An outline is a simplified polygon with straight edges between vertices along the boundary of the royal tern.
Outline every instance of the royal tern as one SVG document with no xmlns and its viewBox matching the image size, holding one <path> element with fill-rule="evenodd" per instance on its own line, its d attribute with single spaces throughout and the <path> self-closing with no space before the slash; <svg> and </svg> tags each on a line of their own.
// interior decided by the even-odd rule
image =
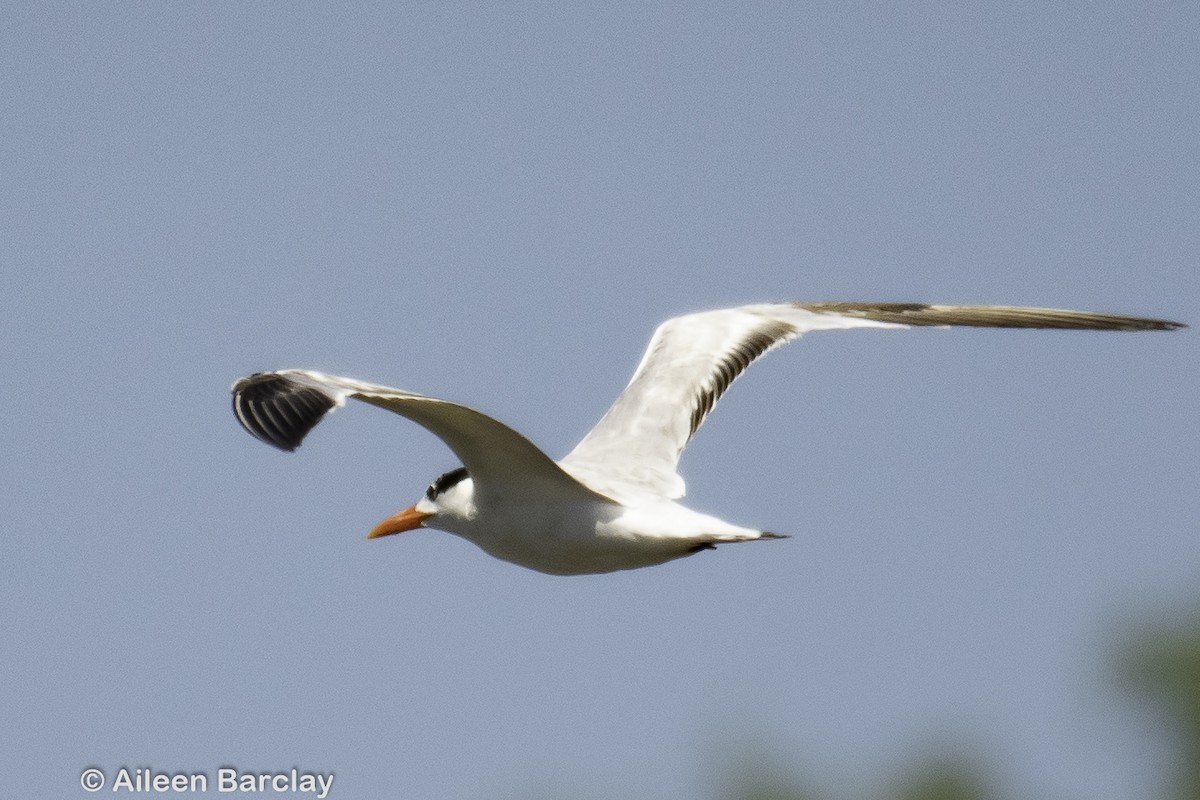
<svg viewBox="0 0 1200 800">
<path fill-rule="evenodd" d="M 442 529 L 465 538 L 497 558 L 546 573 L 567 575 L 611 572 L 658 564 L 730 542 L 783 538 L 780 534 L 734 525 L 679 504 L 685 488 L 676 466 L 685 446 L 731 383 L 758 357 L 806 332 L 864 327 L 955 326 L 1113 330 L 1171 330 L 1185 325 L 1165 320 L 1045 308 L 897 303 L 802 302 L 754 305 L 678 316 L 659 325 L 628 385 L 598 423 L 565 459 L 555 462 L 521 434 L 497 420 L 467 406 L 403 390 L 308 370 L 259 372 L 233 383 L 233 409 L 242 426 L 259 440 L 291 452 L 327 413 L 352 398 L 387 409 L 418 423 L 443 440 L 464 465 L 437 478 L 415 504 L 381 522 L 367 536 L 374 538 L 422 527 Z"/>
</svg>

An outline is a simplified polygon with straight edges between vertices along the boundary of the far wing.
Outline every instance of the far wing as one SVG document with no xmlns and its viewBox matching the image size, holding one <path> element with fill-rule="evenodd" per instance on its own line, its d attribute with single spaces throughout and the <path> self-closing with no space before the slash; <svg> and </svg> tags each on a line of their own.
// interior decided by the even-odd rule
<svg viewBox="0 0 1200 800">
<path fill-rule="evenodd" d="M 1178 323 L 1144 318 L 1054 309 L 999 306 L 934 305 L 909 303 L 803 302 L 789 304 L 757 305 L 685 315 L 668 320 L 658 328 L 630 382 L 596 426 L 561 463 L 564 468 L 594 488 L 616 498 L 632 499 L 640 495 L 683 496 L 685 486 L 676 471 L 679 455 L 723 393 L 756 358 L 808 331 L 862 327 L 954 326 L 1093 329 L 1100 330 L 1164 330 L 1182 326 Z"/>
<path fill-rule="evenodd" d="M 578 482 L 520 433 L 487 415 L 463 405 L 393 388 L 307 370 L 285 370 L 255 374 L 239 380 L 232 387 L 234 412 L 244 428 L 261 441 L 286 451 L 293 451 L 325 415 L 351 398 L 384 408 L 412 420 L 440 438 L 457 455 L 472 478 L 479 493 L 501 489 L 507 497 L 561 497 L 582 500 L 607 500 Z"/>
</svg>

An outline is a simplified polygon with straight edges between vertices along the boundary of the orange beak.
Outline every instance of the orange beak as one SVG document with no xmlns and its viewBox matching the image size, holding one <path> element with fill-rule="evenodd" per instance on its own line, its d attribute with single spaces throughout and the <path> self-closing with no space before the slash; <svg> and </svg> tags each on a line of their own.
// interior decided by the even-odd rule
<svg viewBox="0 0 1200 800">
<path fill-rule="evenodd" d="M 371 539 L 403 532 L 420 527 L 432 514 L 424 513 L 416 510 L 414 505 L 383 520 L 368 533 L 367 538 Z"/>
</svg>

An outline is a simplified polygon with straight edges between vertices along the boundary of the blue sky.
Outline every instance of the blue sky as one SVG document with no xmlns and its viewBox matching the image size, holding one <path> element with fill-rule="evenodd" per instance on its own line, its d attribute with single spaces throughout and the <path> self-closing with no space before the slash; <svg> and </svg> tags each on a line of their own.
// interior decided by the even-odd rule
<svg viewBox="0 0 1200 800">
<path fill-rule="evenodd" d="M 3 216 L 0 322 L 4 350 L 2 648 L 5 791 L 17 797 L 77 797 L 84 767 L 335 771 L 334 797 L 705 797 L 750 752 L 818 784 L 870 793 L 879 777 L 930 750 L 980 754 L 1015 796 L 1145 797 L 1164 758 L 1153 725 L 1113 692 L 1103 663 L 1123 625 L 1200 601 L 1196 334 L 929 331 L 816 333 L 758 363 L 720 403 L 682 462 L 691 504 L 735 522 L 795 534 L 789 541 L 730 547 L 638 573 L 566 579 L 525 572 L 437 531 L 366 542 L 364 533 L 457 463 L 436 438 L 370 407 L 339 411 L 292 457 L 264 447 L 240 431 L 229 410 L 228 384 L 252 370 L 307 366 L 455 399 L 495 414 L 559 457 L 585 433 L 628 378 L 654 325 L 675 313 L 766 300 L 867 299 L 1053 305 L 1198 321 L 1200 291 L 1200 11 L 1190 4 L 628 4 L 585 4 L 7 4 L 0 39 L 0 212 Z"/>
</svg>

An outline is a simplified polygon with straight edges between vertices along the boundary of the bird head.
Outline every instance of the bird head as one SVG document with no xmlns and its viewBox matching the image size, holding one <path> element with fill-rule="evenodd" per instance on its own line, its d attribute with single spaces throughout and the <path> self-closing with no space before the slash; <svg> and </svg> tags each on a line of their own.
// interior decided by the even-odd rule
<svg viewBox="0 0 1200 800">
<path fill-rule="evenodd" d="M 370 531 L 367 538 L 372 539 L 426 526 L 427 521 L 434 520 L 429 526 L 436 527 L 437 518 L 449 519 L 460 517 L 466 518 L 472 516 L 473 485 L 465 468 L 459 468 L 439 476 L 427 489 L 424 496 L 415 504 L 382 521 Z"/>
</svg>

